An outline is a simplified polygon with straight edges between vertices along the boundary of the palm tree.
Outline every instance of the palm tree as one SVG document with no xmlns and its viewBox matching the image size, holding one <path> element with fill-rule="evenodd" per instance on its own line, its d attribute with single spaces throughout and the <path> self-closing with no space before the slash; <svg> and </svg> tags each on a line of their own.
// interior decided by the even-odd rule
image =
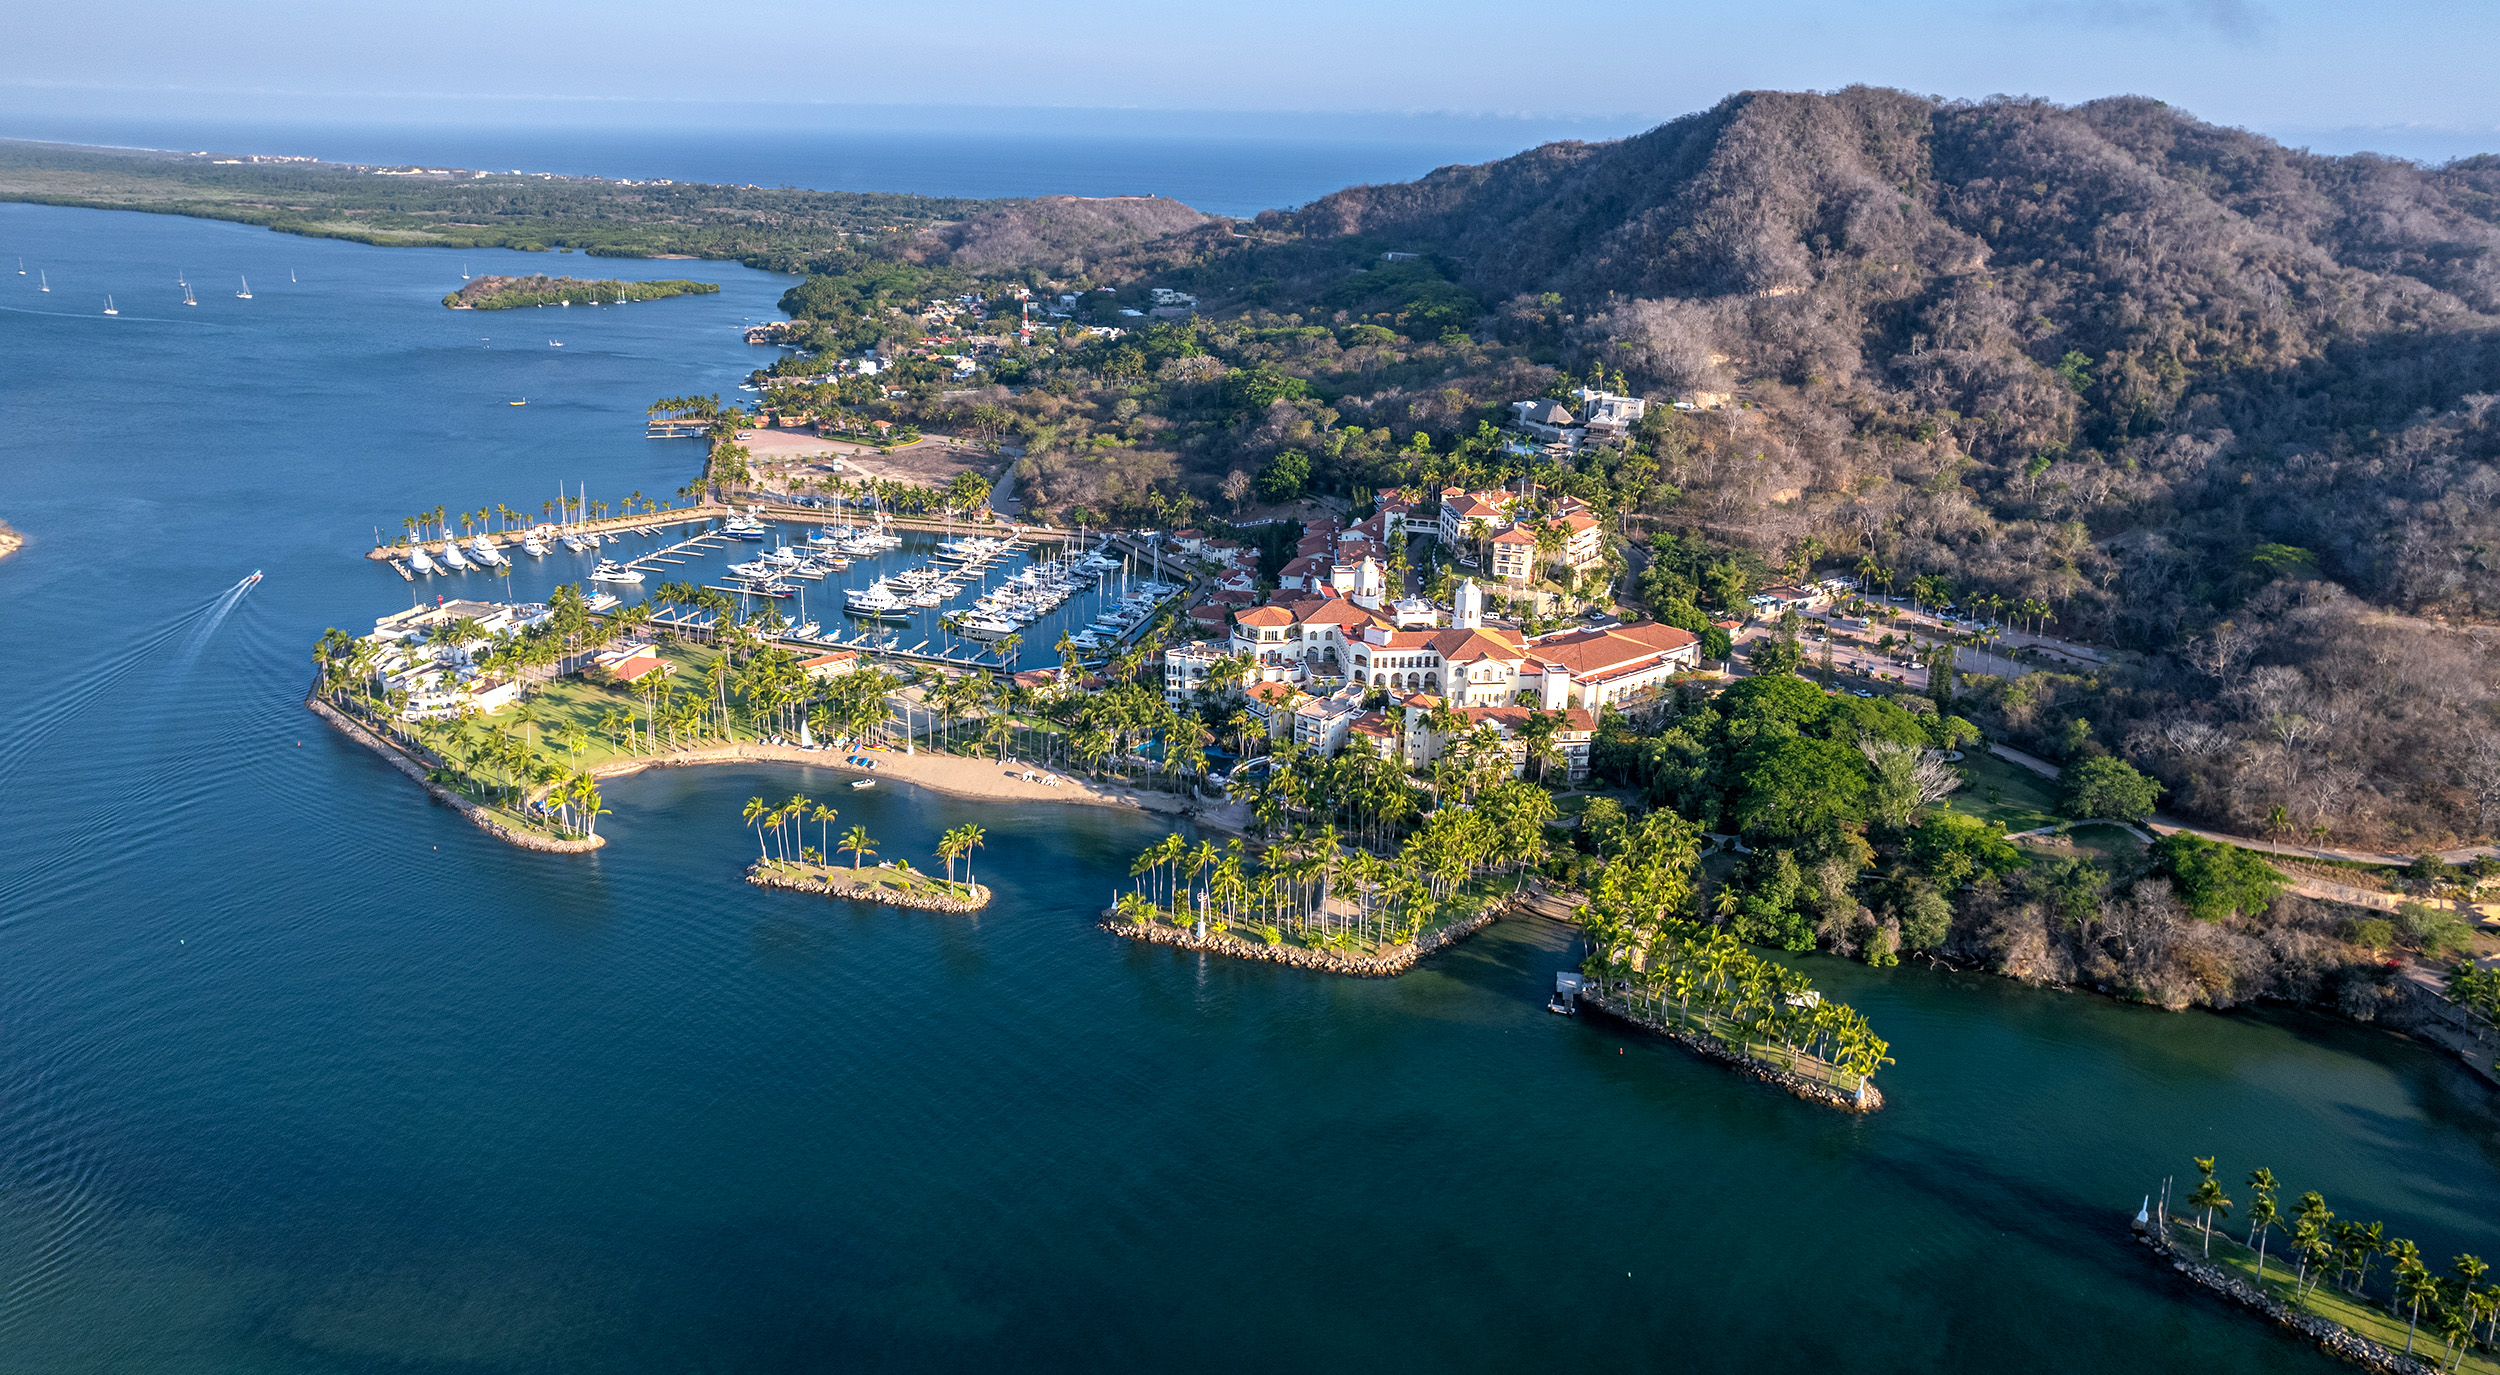
<svg viewBox="0 0 2500 1375">
<path fill-rule="evenodd" d="M 2214 1174 L 2214 1157 L 2194 1158 L 2202 1176 L 2197 1188 L 2190 1194 L 2187 1201 L 2203 1212 L 2203 1252 L 2209 1257 L 2212 1218 L 2217 1211 L 2227 1213 L 2233 1204 L 2223 1193 Z"/>
<path fill-rule="evenodd" d="M 741 811 L 742 822 L 757 830 L 759 841 L 759 856 L 761 861 L 769 861 L 769 854 L 765 852 L 761 822 L 769 810 L 759 795 L 748 799 Z"/>
<path fill-rule="evenodd" d="M 2249 1179 L 2252 1196 L 2249 1215 L 2250 1245 L 2257 1250 L 2257 1276 L 2261 1286 L 2264 1279 L 2265 1246 L 2271 1227 L 2278 1219 L 2275 1192 L 2278 1185 L 2269 1168 L 2261 1167 L 2251 1172 Z"/>
<path fill-rule="evenodd" d="M 947 865 L 947 882 L 952 886 L 956 860 L 963 854 L 963 845 L 959 828 L 944 831 L 932 852 Z"/>
<path fill-rule="evenodd" d="M 829 828 L 831 823 L 838 818 L 838 811 L 829 805 L 817 804 L 807 819 L 819 825 L 820 829 L 820 845 L 826 846 L 824 853 L 828 856 L 832 853 L 829 840 Z"/>
<path fill-rule="evenodd" d="M 853 867 L 855 879 L 864 856 L 877 853 L 875 843 L 863 825 L 855 825 L 847 831 L 839 848 L 851 852 L 854 857 Z"/>
<path fill-rule="evenodd" d="M 986 835 L 984 829 L 976 824 L 968 823 L 958 829 L 961 840 L 961 849 L 965 865 L 965 883 L 973 888 L 978 886 L 973 874 L 970 856 L 971 852 L 984 846 Z"/>
<path fill-rule="evenodd" d="M 2420 1258 L 2418 1247 L 2409 1239 L 2396 1239 L 2388 1244 L 2387 1253 L 2393 1262 L 2395 1274 L 2394 1282 L 2396 1297 L 2408 1305 L 2408 1332 L 2404 1355 L 2410 1356 L 2422 1303 L 2436 1294 L 2436 1281 Z"/>
</svg>

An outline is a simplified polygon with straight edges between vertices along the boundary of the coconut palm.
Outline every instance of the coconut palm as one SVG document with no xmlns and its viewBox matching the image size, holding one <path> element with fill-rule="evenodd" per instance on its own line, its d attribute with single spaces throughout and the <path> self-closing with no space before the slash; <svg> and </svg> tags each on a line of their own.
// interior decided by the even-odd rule
<svg viewBox="0 0 2500 1375">
<path fill-rule="evenodd" d="M 961 838 L 961 852 L 964 858 L 966 884 L 974 887 L 978 886 L 973 874 L 970 856 L 973 851 L 984 847 L 986 836 L 985 830 L 976 824 L 968 823 L 957 829 Z"/>
<path fill-rule="evenodd" d="M 2271 1228 L 2278 1218 L 2275 1194 L 2278 1184 L 2269 1168 L 2261 1167 L 2251 1172 L 2249 1179 L 2252 1196 L 2249 1214 L 2249 1244 L 2257 1253 L 2257 1275 L 2261 1286 L 2264 1278 L 2265 1245 Z"/>
<path fill-rule="evenodd" d="M 748 799 L 742 809 L 741 816 L 743 822 L 756 830 L 759 838 L 759 856 L 761 861 L 770 861 L 764 846 L 762 820 L 770 810 L 759 795 Z"/>
<path fill-rule="evenodd" d="M 2224 1194 L 2214 1174 L 2214 1157 L 2194 1158 L 2202 1177 L 2197 1187 L 2188 1197 L 2187 1202 L 2201 1210 L 2203 1217 L 2203 1253 L 2209 1256 L 2212 1218 L 2217 1211 L 2227 1213 L 2233 1203 Z"/>
<path fill-rule="evenodd" d="M 848 851 L 854 855 L 853 867 L 855 879 L 864 857 L 877 853 L 874 842 L 863 825 L 855 825 L 847 831 L 839 849 Z"/>
</svg>

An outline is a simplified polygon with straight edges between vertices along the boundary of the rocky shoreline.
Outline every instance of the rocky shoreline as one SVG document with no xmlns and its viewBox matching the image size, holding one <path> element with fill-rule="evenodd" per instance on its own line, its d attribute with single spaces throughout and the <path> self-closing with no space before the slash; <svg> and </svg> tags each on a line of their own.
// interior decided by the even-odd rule
<svg viewBox="0 0 2500 1375">
<path fill-rule="evenodd" d="M 906 893 L 881 884 L 836 882 L 805 879 L 771 870 L 759 863 L 748 866 L 747 881 L 759 886 L 885 903 L 889 905 L 954 914 L 970 914 L 981 910 L 991 901 L 992 893 L 985 885 L 973 884 L 974 898 L 958 899 L 927 893 Z"/>
<path fill-rule="evenodd" d="M 2327 1319 L 2295 1309 L 2259 1291 L 2254 1285 L 2184 1251 L 2147 1221 L 2133 1224 L 2138 1240 L 2168 1260 L 2176 1273 L 2317 1342 L 2328 1354 L 2383 1375 L 2435 1375 L 2433 1366 L 2403 1355 Z"/>
<path fill-rule="evenodd" d="M 1802 1099 L 1844 1111 L 1869 1114 L 1885 1106 L 1884 1095 L 1870 1080 L 1856 1096 L 1785 1070 L 1756 1056 L 1732 1049 L 1714 1035 L 1666 1024 L 1617 1007 L 1599 995 L 1584 991 L 1577 996 L 1580 1006 L 1593 1008 L 1617 1020 L 1677 1042 L 1698 1055 L 1785 1090 Z"/>
<path fill-rule="evenodd" d="M 511 826 L 480 805 L 431 780 L 427 769 L 403 748 L 378 735 L 312 693 L 305 700 L 308 708 L 342 733 L 377 752 L 395 768 L 418 783 L 433 799 L 457 810 L 474 825 L 513 845 L 542 852 L 578 854 L 604 847 L 606 839 L 598 836 L 570 839 L 537 834 Z"/>
<path fill-rule="evenodd" d="M 1498 906 L 1490 906 L 1476 917 L 1437 930 L 1412 943 L 1379 955 L 1361 956 L 1283 946 L 1245 939 L 1229 932 L 1211 933 L 1202 939 L 1191 931 L 1158 923 L 1139 926 L 1107 910 L 1100 924 L 1106 930 L 1133 940 L 1356 977 L 1391 977 L 1406 972 L 1425 956 L 1465 940 L 1498 919 Z"/>
</svg>

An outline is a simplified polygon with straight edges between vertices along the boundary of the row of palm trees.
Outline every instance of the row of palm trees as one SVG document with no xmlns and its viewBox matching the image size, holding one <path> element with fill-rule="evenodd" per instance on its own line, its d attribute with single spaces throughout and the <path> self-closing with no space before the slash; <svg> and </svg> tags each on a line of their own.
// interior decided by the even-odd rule
<svg viewBox="0 0 2500 1375">
<path fill-rule="evenodd" d="M 2414 1240 L 2387 1237 L 2383 1222 L 2339 1221 L 2316 1190 L 2302 1193 L 2286 1216 L 2278 1204 L 2279 1183 L 2269 1167 L 2250 1171 L 2246 1245 L 2255 1255 L 2256 1273 L 2262 1287 L 2271 1232 L 2286 1229 L 2295 1271 L 2290 1278 L 2294 1299 L 2301 1300 L 2329 1281 L 2358 1301 L 2373 1301 L 2368 1289 L 2371 1266 L 2383 1258 L 2389 1265 L 2388 1307 L 2408 1322 L 2404 1353 L 2409 1357 L 2426 1313 L 2447 1344 L 2441 1367 L 2454 1370 L 2477 1344 L 2491 1349 L 2500 1333 L 2500 1287 L 2479 1285 L 2490 1266 L 2470 1252 L 2452 1257 L 2447 1277 L 2433 1273 Z M 2210 1255 L 2215 1221 L 2236 1207 L 2217 1178 L 2215 1157 L 2192 1157 L 2200 1179 L 2183 1201 L 2198 1215 L 2204 1255 Z"/>
<path fill-rule="evenodd" d="M 1389 857 L 1346 844 L 1334 825 L 1323 825 L 1251 855 L 1238 838 L 1221 849 L 1202 839 L 1194 847 L 1175 832 L 1142 852 L 1131 865 L 1132 891 L 1115 899 L 1116 915 L 1141 926 L 1162 919 L 1187 927 L 1203 919 L 1210 933 L 1243 928 L 1273 946 L 1291 935 L 1318 949 L 1407 943 L 1441 920 L 1476 908 L 1462 893 L 1468 883 L 1489 871 L 1525 869 L 1545 854 L 1544 824 L 1555 815 L 1551 799 L 1541 788 L 1515 782 L 1488 796 L 1475 808 L 1436 811 Z"/>
<path fill-rule="evenodd" d="M 831 854 L 850 853 L 855 876 L 867 858 L 878 854 L 877 843 L 864 825 L 854 824 L 836 840 L 831 831 L 839 816 L 838 809 L 803 795 L 795 795 L 776 807 L 758 796 L 748 798 L 741 811 L 741 820 L 757 833 L 761 864 L 825 864 Z M 944 831 L 933 853 L 947 865 L 947 881 L 953 885 L 956 864 L 963 864 L 965 886 L 977 888 L 970 861 L 972 852 L 985 847 L 986 831 L 977 824 L 967 823 Z M 806 827 L 817 826 L 821 848 L 805 844 Z"/>
<path fill-rule="evenodd" d="M 1891 1062 L 1887 1045 L 1856 1010 L 1823 998 L 1802 975 L 1762 958 L 1725 928 L 1702 919 L 1696 911 L 1701 834 L 1697 825 L 1665 810 L 1655 810 L 1621 832 L 1580 916 L 1592 948 L 1584 969 L 1605 998 L 1642 1015 L 1711 1034 L 1746 1055 L 1782 1063 L 1793 1073 L 1805 1073 L 1809 1058 L 1838 1076 L 1839 1083 L 1862 1089 L 1876 1070 Z"/>
<path fill-rule="evenodd" d="M 2034 596 L 2015 600 L 1993 593 L 1982 593 L 1967 599 L 1968 608 L 1992 621 L 2001 622 L 2010 614 L 2027 629 L 2037 631 L 2057 619 L 2050 604 Z M 1908 581 L 1913 609 L 1954 604 L 1954 590 L 1949 580 L 1935 575 L 1915 575 Z M 1861 589 L 1870 583 L 1881 585 L 1888 596 L 1898 581 L 1897 571 L 1882 564 L 1873 554 L 1863 555 L 1855 569 Z"/>
<path fill-rule="evenodd" d="M 500 533 L 529 528 L 537 523 L 578 517 L 599 518 L 609 513 L 611 506 L 606 500 L 590 500 L 586 507 L 581 496 L 564 496 L 542 502 L 540 518 L 534 520 L 524 511 L 498 503 L 471 511 L 451 512 L 443 505 L 402 518 L 408 541 L 450 538 L 452 521 L 457 521 L 462 539 L 474 533 Z M 658 513 L 663 507 L 636 489 L 617 508 L 621 514 Z"/>
</svg>

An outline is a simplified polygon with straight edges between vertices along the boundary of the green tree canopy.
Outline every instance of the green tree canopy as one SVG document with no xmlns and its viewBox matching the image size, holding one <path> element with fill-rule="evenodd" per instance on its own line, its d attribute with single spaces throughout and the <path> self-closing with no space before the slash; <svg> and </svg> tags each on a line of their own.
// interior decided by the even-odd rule
<svg viewBox="0 0 2500 1375">
<path fill-rule="evenodd" d="M 1764 737 L 1746 749 L 1739 775 L 1735 820 L 1747 834 L 1794 838 L 1863 822 L 1868 782 L 1864 759 L 1853 746 L 1822 739 Z"/>
<path fill-rule="evenodd" d="M 2215 921 L 2238 915 L 2254 915 L 2265 910 L 2288 883 L 2256 853 L 2182 832 L 2160 838 L 2149 849 L 2153 873 L 2170 879 L 2178 896 L 2199 920 Z"/>
<path fill-rule="evenodd" d="M 2113 756 L 2092 756 L 2068 765 L 2061 772 L 2060 814 L 2070 818 L 2138 821 L 2153 813 L 2161 785 L 2124 761 Z"/>
</svg>

